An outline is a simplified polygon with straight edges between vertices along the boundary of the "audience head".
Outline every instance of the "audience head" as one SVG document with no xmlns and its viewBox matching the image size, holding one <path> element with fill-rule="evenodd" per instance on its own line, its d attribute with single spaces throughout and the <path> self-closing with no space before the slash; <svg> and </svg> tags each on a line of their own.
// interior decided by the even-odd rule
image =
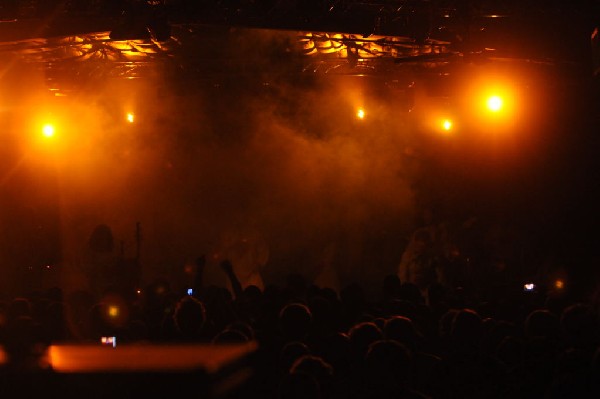
<svg viewBox="0 0 600 399">
<path fill-rule="evenodd" d="M 309 329 L 312 322 L 312 315 L 310 309 L 304 303 L 294 302 L 286 305 L 282 308 L 279 314 L 279 325 L 284 338 L 288 341 L 295 340 L 304 340 L 309 331 Z"/>
<path fill-rule="evenodd" d="M 248 337 L 240 331 L 233 329 L 226 328 L 226 329 L 221 331 L 214 336 L 211 343 L 218 344 L 230 344 L 243 343 L 248 342 Z"/>
<path fill-rule="evenodd" d="M 561 315 L 560 320 L 561 327 L 568 345 L 577 348 L 595 348 L 599 342 L 599 323 L 598 316 L 590 305 L 581 303 L 576 303 L 565 308 Z"/>
<path fill-rule="evenodd" d="M 312 353 L 309 348 L 305 343 L 298 341 L 292 341 L 285 344 L 282 348 L 279 355 L 280 367 L 283 371 L 288 372 L 290 371 L 291 367 L 297 359 L 304 355 L 308 355 Z"/>
<path fill-rule="evenodd" d="M 238 331 L 244 335 L 247 339 L 248 340 L 253 340 L 256 338 L 254 329 L 251 325 L 246 322 L 240 321 L 239 320 L 231 323 L 225 328 L 228 330 L 233 330 Z"/>
<path fill-rule="evenodd" d="M 331 393 L 334 375 L 334 368 L 322 358 L 311 354 L 307 354 L 299 357 L 292 365 L 290 369 L 290 374 L 301 373 L 307 373 L 315 378 L 319 386 L 319 390 L 323 397 L 329 397 L 330 392 Z"/>
<path fill-rule="evenodd" d="M 365 357 L 365 378 L 367 382 L 367 390 L 374 393 L 374 397 L 402 397 L 401 392 L 408 387 L 408 383 L 412 380 L 413 370 L 413 362 L 410 350 L 401 343 L 397 341 L 384 339 L 373 342 L 369 347 Z"/>
<path fill-rule="evenodd" d="M 350 349 L 350 338 L 346 333 L 340 332 L 335 332 L 323 338 L 319 343 L 317 351 L 327 362 L 333 366 L 335 370 L 339 370 L 341 371 L 349 367 L 352 359 Z"/>
<path fill-rule="evenodd" d="M 386 319 L 383 329 L 384 338 L 390 340 L 394 340 L 403 344 L 412 351 L 416 351 L 420 340 L 422 338 L 411 319 L 403 316 L 394 316 Z"/>
<path fill-rule="evenodd" d="M 192 296 L 183 296 L 176 304 L 173 314 L 174 327 L 179 334 L 183 339 L 192 339 L 199 338 L 206 323 L 206 311 L 204 303 L 198 299 Z"/>
<path fill-rule="evenodd" d="M 545 309 L 538 309 L 531 312 L 527 317 L 524 324 L 524 330 L 525 336 L 529 338 L 538 337 L 542 337 L 555 339 L 560 336 L 560 318 L 556 315 Z"/>
<path fill-rule="evenodd" d="M 467 342 L 478 343 L 481 336 L 482 328 L 482 319 L 477 312 L 471 309 L 460 309 L 454 316 L 451 327 L 451 336 L 454 340 L 458 340 L 462 342 Z"/>
<path fill-rule="evenodd" d="M 319 384 L 316 378 L 308 373 L 304 372 L 298 372 L 294 373 L 288 373 L 283 376 L 278 386 L 278 390 L 277 399 L 322 399 L 323 397 Z"/>
<path fill-rule="evenodd" d="M 262 297 L 262 292 L 260 288 L 258 286 L 254 285 L 248 285 L 243 291 L 243 298 L 247 300 L 255 303 L 260 301 Z"/>
<path fill-rule="evenodd" d="M 370 344 L 383 338 L 383 331 L 373 322 L 366 321 L 355 324 L 348 332 L 350 343 L 350 348 L 355 360 L 362 361 L 367 351 Z"/>
<path fill-rule="evenodd" d="M 335 322 L 335 313 L 332 304 L 329 300 L 319 294 L 309 299 L 308 305 L 313 317 L 313 322 L 314 326 L 318 328 L 322 333 L 330 330 L 334 328 Z"/>
</svg>

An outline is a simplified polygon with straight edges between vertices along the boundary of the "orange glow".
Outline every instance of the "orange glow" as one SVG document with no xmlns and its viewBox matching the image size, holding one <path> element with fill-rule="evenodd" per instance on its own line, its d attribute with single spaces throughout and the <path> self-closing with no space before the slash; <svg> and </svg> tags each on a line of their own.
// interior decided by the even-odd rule
<svg viewBox="0 0 600 399">
<path fill-rule="evenodd" d="M 129 123 L 133 123 L 135 119 L 133 113 L 127 113 L 126 118 Z"/>
<path fill-rule="evenodd" d="M 560 290 L 564 288 L 564 281 L 560 279 L 557 279 L 554 284 L 554 286 L 555 288 Z"/>
<path fill-rule="evenodd" d="M 210 373 L 215 373 L 223 367 L 256 351 L 258 347 L 256 341 L 240 344 L 218 345 L 170 345 L 166 346 L 141 344 L 137 345 L 121 345 L 114 347 L 100 344 L 92 345 L 52 345 L 48 348 L 47 355 L 48 364 L 59 373 L 88 372 L 145 371 L 174 371 L 203 369 Z"/>
<path fill-rule="evenodd" d="M 0 365 L 4 365 L 7 364 L 8 360 L 8 356 L 3 347 L 0 347 Z"/>
<path fill-rule="evenodd" d="M 188 263 L 187 262 L 184 266 L 184 273 L 190 275 L 188 274 L 193 274 L 195 271 L 195 269 L 193 265 Z"/>
<path fill-rule="evenodd" d="M 503 107 L 503 100 L 500 96 L 496 95 L 491 95 L 493 96 L 488 97 L 486 104 L 488 109 L 492 112 L 499 112 Z"/>
<path fill-rule="evenodd" d="M 514 71 L 514 75 L 497 73 L 485 74 L 473 70 L 473 77 L 469 76 L 469 81 L 465 83 L 465 95 L 461 99 L 461 107 L 465 120 L 478 131 L 493 139 L 499 139 L 507 136 L 517 139 L 514 127 L 518 126 L 525 114 L 524 109 L 527 105 L 524 101 L 524 93 L 518 73 Z M 534 117 L 530 113 L 528 116 Z"/>
<path fill-rule="evenodd" d="M 110 305 L 108 308 L 108 315 L 113 318 L 118 317 L 120 313 L 119 308 L 118 306 L 114 305 Z"/>
</svg>

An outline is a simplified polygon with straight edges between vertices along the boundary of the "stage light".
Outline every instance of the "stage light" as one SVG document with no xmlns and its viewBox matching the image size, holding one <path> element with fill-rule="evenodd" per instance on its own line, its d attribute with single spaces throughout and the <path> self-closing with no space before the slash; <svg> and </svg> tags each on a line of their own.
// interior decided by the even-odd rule
<svg viewBox="0 0 600 399">
<path fill-rule="evenodd" d="M 453 126 L 453 124 L 451 120 L 449 119 L 443 119 L 441 125 L 441 126 L 443 130 L 448 132 L 452 130 Z"/>
<path fill-rule="evenodd" d="M 55 133 L 55 129 L 53 125 L 51 124 L 45 124 L 42 128 L 42 133 L 45 137 L 49 138 L 53 137 Z"/>
<path fill-rule="evenodd" d="M 527 104 L 524 100 L 524 89 L 517 72 L 513 75 L 495 73 L 485 74 L 481 71 L 479 76 L 475 71 L 474 76 L 465 77 L 464 84 L 464 91 L 457 100 L 462 113 L 461 122 L 466 123 L 471 127 L 470 131 L 482 133 L 482 137 L 488 137 L 495 140 L 505 136 L 515 138 L 518 131 L 515 127 L 519 126 L 525 115 L 524 108 Z"/>
<path fill-rule="evenodd" d="M 135 119 L 134 114 L 130 112 L 126 114 L 126 119 L 129 123 L 133 123 Z"/>
<path fill-rule="evenodd" d="M 562 290 L 564 287 L 564 281 L 560 279 L 556 279 L 554 283 L 554 287 L 558 290 Z"/>
<path fill-rule="evenodd" d="M 108 316 L 112 318 L 115 318 L 119 316 L 120 312 L 120 310 L 118 306 L 116 305 L 109 305 L 108 310 Z"/>
<path fill-rule="evenodd" d="M 356 117 L 361 120 L 365 118 L 366 114 L 364 109 L 362 108 L 358 108 L 356 113 Z"/>
<path fill-rule="evenodd" d="M 504 104 L 503 100 L 500 96 L 496 95 L 491 95 L 493 96 L 488 97 L 486 102 L 487 108 L 489 111 L 494 112 L 498 112 L 503 108 L 503 104 Z"/>
</svg>

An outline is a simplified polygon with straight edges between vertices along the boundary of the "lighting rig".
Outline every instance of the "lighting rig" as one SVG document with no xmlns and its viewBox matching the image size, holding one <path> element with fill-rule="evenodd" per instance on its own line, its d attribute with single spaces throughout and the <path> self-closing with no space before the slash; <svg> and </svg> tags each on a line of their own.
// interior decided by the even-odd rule
<svg viewBox="0 0 600 399">
<path fill-rule="evenodd" d="M 225 74 L 260 73 L 261 84 L 268 84 L 268 76 L 282 59 L 293 62 L 294 72 L 302 75 L 379 77 L 386 85 L 401 86 L 402 95 L 413 96 L 415 82 L 426 91 L 426 96 L 436 98 L 448 108 L 463 107 L 466 94 L 474 100 L 472 71 L 482 65 L 489 65 L 491 70 L 506 69 L 505 65 L 524 65 L 529 69 L 570 71 L 570 76 L 592 76 L 598 69 L 593 57 L 598 48 L 597 29 L 600 19 L 600 1 L 556 1 L 550 5 L 535 1 L 510 2 L 449 0 L 345 1 L 215 1 L 197 2 L 186 0 L 158 1 L 111 0 L 87 1 L 14 0 L 0 5 L 0 59 L 11 62 L 24 62 L 44 71 L 50 93 L 58 98 L 79 90 L 96 88 L 91 82 L 101 82 L 113 78 L 125 79 L 177 75 L 190 81 L 199 80 L 222 84 Z M 497 92 L 505 89 L 485 89 L 490 99 L 476 98 L 494 108 L 490 114 L 499 115 L 512 105 Z M 240 30 L 267 31 L 272 33 L 270 41 L 262 40 L 262 34 L 254 34 L 255 45 L 237 40 Z M 461 125 L 444 115 L 436 124 L 447 132 Z M 407 100 L 407 108 L 412 109 L 415 101 Z"/>
</svg>

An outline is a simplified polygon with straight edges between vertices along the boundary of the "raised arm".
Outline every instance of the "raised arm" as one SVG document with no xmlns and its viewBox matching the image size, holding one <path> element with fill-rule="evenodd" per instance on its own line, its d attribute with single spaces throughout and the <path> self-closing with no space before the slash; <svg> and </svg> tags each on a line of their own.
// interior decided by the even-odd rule
<svg viewBox="0 0 600 399">
<path fill-rule="evenodd" d="M 242 287 L 240 282 L 233 269 L 233 266 L 230 261 L 225 259 L 221 261 L 220 265 L 223 270 L 226 274 L 230 281 L 233 291 L 234 295 L 236 299 L 241 297 L 242 293 Z"/>
</svg>

